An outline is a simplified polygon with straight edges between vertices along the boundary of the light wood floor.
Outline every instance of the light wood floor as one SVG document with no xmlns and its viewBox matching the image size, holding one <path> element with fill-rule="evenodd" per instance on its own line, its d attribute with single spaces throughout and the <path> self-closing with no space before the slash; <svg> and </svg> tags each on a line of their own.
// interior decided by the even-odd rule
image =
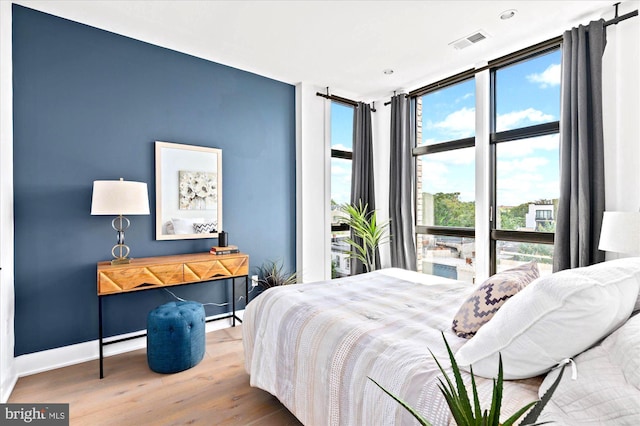
<svg viewBox="0 0 640 426">
<path fill-rule="evenodd" d="M 249 377 L 244 368 L 241 326 L 207 333 L 206 353 L 201 363 L 190 369 L 179 373 L 166 375 L 154 373 L 148 368 L 145 349 L 105 358 L 105 379 L 99 380 L 98 375 L 98 361 L 92 361 L 34 375 L 20 378 L 8 402 L 15 403 L 70 403 L 70 424 L 98 426 L 107 425 L 129 426 L 162 425 L 225 425 L 296 426 L 301 424 L 277 399 L 266 392 L 249 386 Z"/>
</svg>

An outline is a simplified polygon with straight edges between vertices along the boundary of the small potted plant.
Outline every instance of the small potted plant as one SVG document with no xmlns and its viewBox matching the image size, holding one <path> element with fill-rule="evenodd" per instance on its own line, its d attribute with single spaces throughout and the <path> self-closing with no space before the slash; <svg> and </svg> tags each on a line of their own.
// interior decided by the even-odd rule
<svg viewBox="0 0 640 426">
<path fill-rule="evenodd" d="M 269 260 L 256 268 L 256 273 L 258 277 L 258 284 L 265 290 L 272 287 L 293 284 L 297 283 L 297 277 L 295 272 L 284 272 L 284 265 L 280 262 Z"/>
</svg>

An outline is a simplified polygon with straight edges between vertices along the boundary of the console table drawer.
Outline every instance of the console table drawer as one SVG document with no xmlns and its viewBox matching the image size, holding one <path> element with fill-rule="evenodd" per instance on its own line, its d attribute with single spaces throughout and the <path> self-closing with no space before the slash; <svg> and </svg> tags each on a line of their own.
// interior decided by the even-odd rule
<svg viewBox="0 0 640 426">
<path fill-rule="evenodd" d="M 135 290 L 141 287 L 161 286 L 177 284 L 183 282 L 183 263 L 175 264 L 164 264 L 134 267 L 118 268 L 99 271 L 98 278 L 98 294 L 123 292 Z"/>
<path fill-rule="evenodd" d="M 158 287 L 178 285 L 212 280 L 248 276 L 249 270 L 249 256 L 241 253 L 218 256 L 207 253 L 188 254 L 132 259 L 129 264 L 113 265 L 109 262 L 98 262 L 97 267 L 97 295 L 104 295 L 148 289 Z"/>
<path fill-rule="evenodd" d="M 248 275 L 248 256 L 241 256 L 237 257 L 232 257 L 193 262 L 184 262 L 184 281 L 204 281 L 212 279 L 226 277 L 243 276 Z"/>
</svg>

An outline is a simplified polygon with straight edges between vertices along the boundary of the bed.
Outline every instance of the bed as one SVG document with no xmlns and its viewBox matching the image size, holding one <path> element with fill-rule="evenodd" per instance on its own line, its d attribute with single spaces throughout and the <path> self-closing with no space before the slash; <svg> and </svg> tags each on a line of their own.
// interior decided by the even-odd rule
<svg viewBox="0 0 640 426">
<path fill-rule="evenodd" d="M 439 371 L 429 351 L 447 368 L 449 364 L 442 336 L 443 332 L 454 353 L 473 340 L 459 337 L 451 330 L 452 320 L 463 303 L 477 287 L 458 281 L 391 268 L 356 276 L 322 282 L 271 288 L 249 303 L 244 313 L 243 338 L 246 371 L 250 374 L 250 384 L 274 395 L 306 426 L 327 425 L 413 425 L 418 424 L 409 413 L 378 388 L 368 377 L 372 378 L 415 408 L 435 425 L 453 425 L 448 408 L 438 388 Z M 502 419 L 527 403 L 536 400 L 545 375 L 540 374 L 525 379 L 505 381 Z M 481 403 L 486 408 L 491 398 L 492 380 L 488 378 L 477 378 Z M 640 424 L 640 402 L 633 406 L 634 397 L 640 397 L 640 393 L 629 393 L 627 420 Z M 627 293 L 637 296 L 640 286 L 640 258 L 629 269 L 630 282 L 637 281 Z M 640 359 L 640 344 L 631 347 L 632 358 Z M 632 303 L 625 320 L 636 307 Z M 553 406 L 553 410 L 562 411 L 564 406 Z M 496 316 L 513 302 L 508 301 Z M 627 369 L 633 366 L 626 357 Z M 463 372 L 465 380 L 469 381 L 469 374 Z M 601 408 L 607 411 L 610 407 L 605 404 Z"/>
</svg>

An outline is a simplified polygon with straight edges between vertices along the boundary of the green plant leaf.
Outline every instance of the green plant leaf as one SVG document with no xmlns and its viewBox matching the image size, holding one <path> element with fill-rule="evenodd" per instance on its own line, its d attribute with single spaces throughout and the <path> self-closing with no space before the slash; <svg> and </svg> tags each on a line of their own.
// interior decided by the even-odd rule
<svg viewBox="0 0 640 426">
<path fill-rule="evenodd" d="M 537 419 L 548 402 L 550 401 L 551 397 L 560 383 L 564 372 L 566 364 L 562 366 L 562 367 L 556 379 L 543 396 L 536 404 L 534 408 L 527 415 L 523 420 L 522 424 L 533 424 Z"/>
<path fill-rule="evenodd" d="M 452 417 L 459 426 L 500 426 L 500 413 L 502 406 L 504 375 L 501 354 L 499 355 L 498 372 L 498 378 L 493 380 L 493 390 L 490 410 L 481 410 L 475 377 L 472 367 L 470 371 L 473 400 L 472 406 L 457 363 L 443 332 L 442 336 L 450 359 L 452 372 L 454 376 L 455 384 L 449 377 L 440 363 L 431 350 L 429 351 L 443 376 L 438 378 L 438 386 L 449 407 Z M 542 425 L 548 422 L 534 423 L 560 382 L 564 369 L 564 365 L 558 377 L 540 401 L 531 402 L 520 409 L 505 421 L 501 426 L 512 426 L 524 414 L 533 407 L 521 424 L 532 426 Z M 426 421 L 409 406 L 370 378 L 368 378 L 408 410 L 424 425 Z"/>
<path fill-rule="evenodd" d="M 493 380 L 493 392 L 491 406 L 487 422 L 490 425 L 495 426 L 499 426 L 499 419 L 501 407 L 502 394 L 503 386 L 503 372 L 501 354 L 499 354 L 498 373 L 498 378 Z"/>
<path fill-rule="evenodd" d="M 369 380 L 370 380 L 386 393 L 399 403 L 414 416 L 415 419 L 419 421 L 421 425 L 426 426 L 433 426 L 428 421 L 410 406 L 398 397 L 386 389 L 369 376 Z"/>
<path fill-rule="evenodd" d="M 357 259 L 364 264 L 367 271 L 371 271 L 377 269 L 376 258 L 376 251 L 379 245 L 388 241 L 385 237 L 388 227 L 389 221 L 378 222 L 376 211 L 368 211 L 368 205 L 359 200 L 357 204 L 343 204 L 338 207 L 346 215 L 338 219 L 339 223 L 349 225 L 352 234 L 351 238 L 346 239 L 345 242 L 351 246 L 351 250 L 348 254 L 350 258 Z"/>
</svg>

